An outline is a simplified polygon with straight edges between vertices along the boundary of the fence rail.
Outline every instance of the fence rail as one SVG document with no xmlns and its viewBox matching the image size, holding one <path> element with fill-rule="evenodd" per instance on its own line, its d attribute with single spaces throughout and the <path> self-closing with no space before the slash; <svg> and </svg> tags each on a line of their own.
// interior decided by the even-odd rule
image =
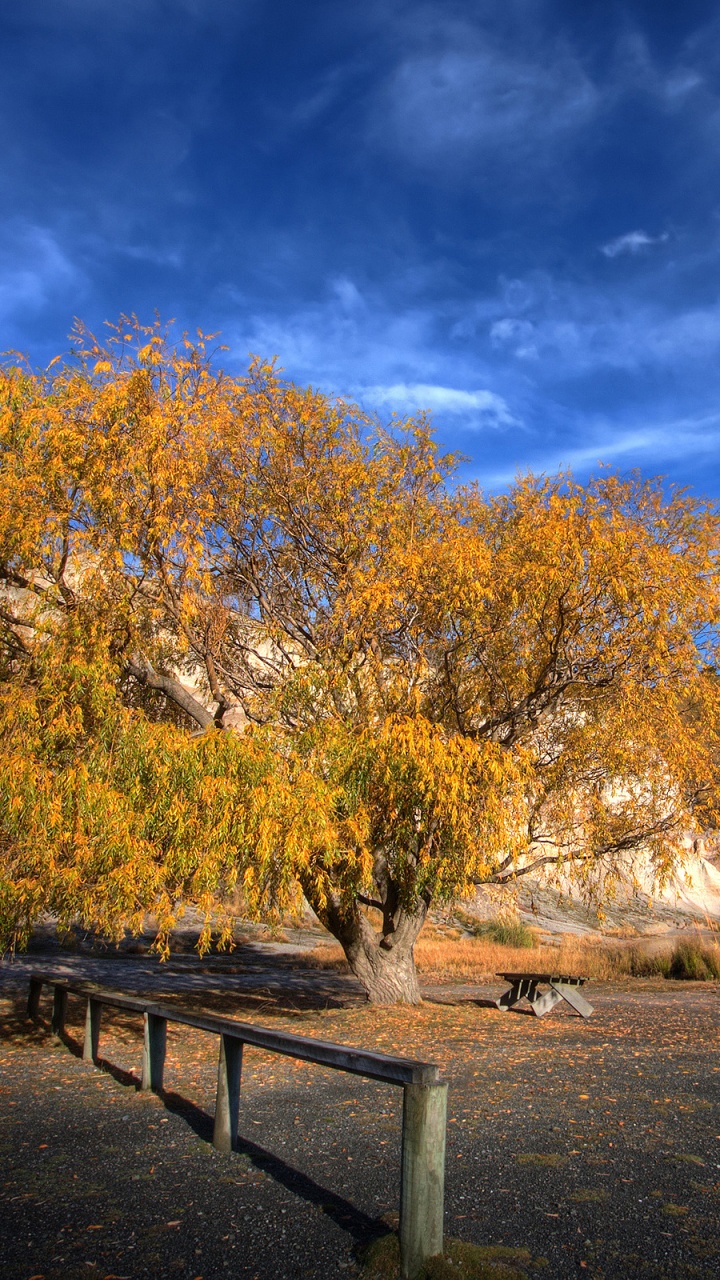
<svg viewBox="0 0 720 1280">
<path fill-rule="evenodd" d="M 83 983 L 74 983 L 46 973 L 31 975 L 28 999 L 28 1015 L 37 1019 L 43 985 L 53 989 L 52 1030 L 58 1037 L 64 1035 L 68 996 L 76 996 L 87 1001 L 83 1059 L 97 1064 L 103 1005 L 143 1014 L 144 1024 L 141 1089 L 162 1093 L 168 1021 L 219 1035 L 220 1039 L 213 1145 L 222 1152 L 231 1153 L 237 1141 L 243 1046 L 247 1045 L 399 1086 L 404 1089 L 399 1233 L 403 1277 L 414 1278 L 426 1259 L 442 1252 L 447 1085 L 440 1081 L 437 1065 L 339 1045 L 210 1014 L 199 1014 Z"/>
</svg>

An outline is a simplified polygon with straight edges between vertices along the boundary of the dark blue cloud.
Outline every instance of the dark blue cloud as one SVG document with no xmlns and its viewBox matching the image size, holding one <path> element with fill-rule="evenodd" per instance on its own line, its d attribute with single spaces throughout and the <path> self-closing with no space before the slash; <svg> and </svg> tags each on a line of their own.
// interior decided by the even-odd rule
<svg viewBox="0 0 720 1280">
<path fill-rule="evenodd" d="M 600 461 L 668 476 L 718 495 L 720 427 L 720 180 L 720 21 L 710 3 L 658 4 L 649 0 L 444 1 L 342 0 L 145 0 L 26 0 L 6 17 L 0 64 L 4 154 L 0 178 L 0 314 L 5 348 L 21 349 L 41 363 L 63 350 L 74 314 L 95 327 L 125 311 L 176 317 L 181 327 L 223 330 L 231 366 L 241 369 L 250 351 L 277 356 L 290 376 L 359 401 L 382 415 L 431 409 L 443 441 L 470 457 L 466 470 L 490 485 L 504 485 L 517 469 L 571 467 L 584 476 Z"/>
</svg>

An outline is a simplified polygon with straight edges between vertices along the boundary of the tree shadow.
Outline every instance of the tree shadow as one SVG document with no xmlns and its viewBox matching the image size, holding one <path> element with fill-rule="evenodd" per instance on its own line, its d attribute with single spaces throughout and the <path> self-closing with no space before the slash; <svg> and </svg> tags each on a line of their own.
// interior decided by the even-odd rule
<svg viewBox="0 0 720 1280">
<path fill-rule="evenodd" d="M 464 995 L 459 998 L 446 998 L 423 994 L 423 1003 L 444 1006 L 473 1005 L 479 1008 L 485 1008 L 497 1010 L 497 1004 L 492 998 L 486 997 L 476 997 Z"/>
<path fill-rule="evenodd" d="M 270 951 L 260 944 L 239 944 L 233 953 L 202 958 L 194 954 L 172 954 L 166 964 L 156 956 L 115 953 L 110 949 L 89 948 L 63 955 L 63 978 L 92 982 L 138 996 L 148 996 L 159 1002 L 171 1003 L 178 1002 L 212 1011 L 233 1012 L 241 1017 L 246 1013 L 289 1014 L 328 1009 L 342 1009 L 352 1005 L 366 1003 L 366 995 L 355 978 L 341 967 L 319 965 L 299 950 L 286 954 Z M 57 957 L 54 953 L 48 957 L 48 968 L 56 967 Z M 31 970 L 23 969 L 22 977 L 25 981 Z"/>
<path fill-rule="evenodd" d="M 496 1000 L 488 997 L 482 997 L 464 996 L 459 999 L 442 998 L 425 995 L 423 999 L 425 1003 L 441 1005 L 473 1005 L 478 1008 L 489 1009 L 498 1011 Z M 535 1016 L 532 1009 L 527 1007 L 520 1007 L 516 1004 L 501 1012 L 533 1017 Z"/>
</svg>

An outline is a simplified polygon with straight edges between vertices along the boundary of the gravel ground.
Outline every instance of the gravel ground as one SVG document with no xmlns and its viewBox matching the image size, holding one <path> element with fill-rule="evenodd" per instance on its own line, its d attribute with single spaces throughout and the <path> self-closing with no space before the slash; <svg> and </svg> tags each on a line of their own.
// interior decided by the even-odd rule
<svg viewBox="0 0 720 1280">
<path fill-rule="evenodd" d="M 720 1271 L 719 993 L 717 985 L 647 981 L 589 987 L 596 1015 L 586 1022 L 562 1009 L 539 1021 L 521 1013 L 501 1014 L 488 1002 L 503 986 L 427 987 L 420 1009 L 371 1010 L 345 975 L 303 969 L 301 956 L 286 949 L 254 946 L 223 960 L 182 960 L 163 967 L 145 957 L 113 959 L 55 953 L 0 965 L 3 1040 L 0 1045 L 1 1183 L 0 1276 L 13 1280 L 55 1280 L 166 1277 L 187 1280 L 336 1278 L 358 1275 L 358 1248 L 378 1234 L 398 1205 L 401 1090 L 254 1050 L 245 1050 L 238 1152 L 223 1158 L 210 1145 L 217 1047 L 214 1037 L 170 1026 L 164 1099 L 137 1093 L 141 1025 L 136 1017 L 104 1014 L 100 1071 L 77 1057 L 84 1013 L 79 1001 L 70 1003 L 67 1042 L 59 1045 L 48 1033 L 49 997 L 36 1029 L 22 1015 L 29 971 L 44 968 L 325 1038 L 439 1062 L 450 1085 L 446 1193 L 446 1234 L 478 1243 L 524 1246 L 549 1264 L 536 1274 L 552 1278 L 591 1276 L 599 1280 L 716 1280 Z"/>
</svg>

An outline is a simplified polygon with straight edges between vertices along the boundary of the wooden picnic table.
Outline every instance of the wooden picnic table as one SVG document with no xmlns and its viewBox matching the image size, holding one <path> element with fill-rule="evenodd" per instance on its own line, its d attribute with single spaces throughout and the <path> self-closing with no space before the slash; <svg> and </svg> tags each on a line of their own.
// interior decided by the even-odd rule
<svg viewBox="0 0 720 1280">
<path fill-rule="evenodd" d="M 506 972 L 496 974 L 512 984 L 509 990 L 502 995 L 495 1003 L 499 1009 L 507 1011 L 525 996 L 535 1016 L 542 1016 L 551 1011 L 560 1000 L 565 1000 L 577 1013 L 586 1018 L 594 1012 L 593 1008 L 580 993 L 579 989 L 588 979 L 580 976 L 525 972 Z M 539 993 L 538 988 L 541 984 L 549 986 L 549 990 Z"/>
</svg>

